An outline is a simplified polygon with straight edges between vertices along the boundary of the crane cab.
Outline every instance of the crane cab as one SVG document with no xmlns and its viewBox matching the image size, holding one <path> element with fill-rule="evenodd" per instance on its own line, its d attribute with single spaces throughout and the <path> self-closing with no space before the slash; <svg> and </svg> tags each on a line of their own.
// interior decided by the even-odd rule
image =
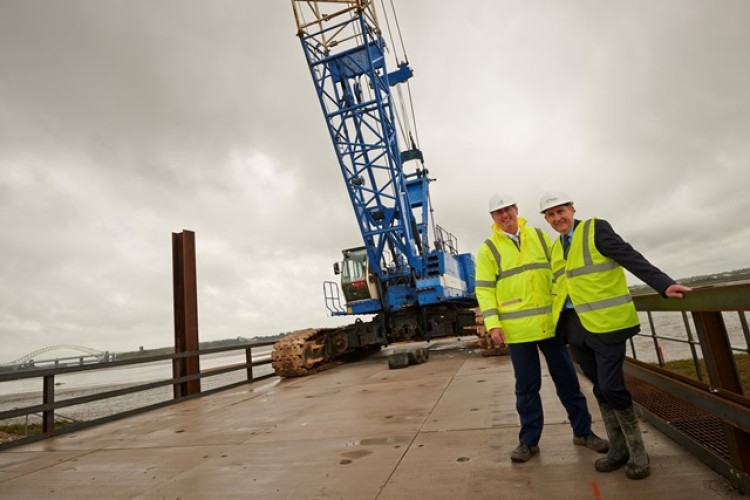
<svg viewBox="0 0 750 500">
<path fill-rule="evenodd" d="M 347 304 L 358 301 L 379 298 L 379 294 L 375 275 L 371 273 L 366 249 L 364 246 L 351 249 L 347 249 L 342 251 L 344 258 L 342 262 L 334 264 L 334 272 L 341 275 L 341 288 Z"/>
</svg>

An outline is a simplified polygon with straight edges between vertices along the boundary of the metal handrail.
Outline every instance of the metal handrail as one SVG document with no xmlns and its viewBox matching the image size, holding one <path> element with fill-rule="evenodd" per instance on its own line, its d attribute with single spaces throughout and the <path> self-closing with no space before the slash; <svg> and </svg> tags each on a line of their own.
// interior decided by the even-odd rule
<svg viewBox="0 0 750 500">
<path fill-rule="evenodd" d="M 11 371 L 0 372 L 0 383 L 28 379 L 43 379 L 42 403 L 8 410 L 0 411 L 0 421 L 25 416 L 41 414 L 42 422 L 42 433 L 28 436 L 0 444 L 0 450 L 97 425 L 176 403 L 276 376 L 274 372 L 256 376 L 252 373 L 254 367 L 271 364 L 271 356 L 253 362 L 252 357 L 253 349 L 270 346 L 275 343 L 271 341 L 203 349 L 196 352 L 176 353 L 146 356 L 123 360 L 55 368 L 27 368 Z M 59 400 L 55 399 L 55 376 L 94 370 L 105 370 L 132 365 L 140 365 L 172 359 L 173 366 L 180 359 L 232 351 L 244 351 L 246 361 L 202 370 L 200 374 L 168 378 L 116 389 L 106 390 L 92 394 Z M 106 416 L 73 423 L 57 429 L 53 426 L 59 409 L 142 392 L 168 386 L 174 387 L 187 381 L 215 376 L 240 370 L 246 370 L 246 376 L 241 380 L 202 390 L 196 394 L 178 396 L 174 390 L 172 397 L 124 411 L 116 412 Z"/>
<path fill-rule="evenodd" d="M 682 300 L 666 299 L 656 294 L 633 296 L 637 310 L 646 314 L 650 332 L 641 332 L 636 337 L 650 339 L 657 363 L 650 364 L 638 359 L 639 353 L 633 337 L 629 343 L 629 355 L 624 366 L 628 385 L 645 418 L 661 431 L 669 436 L 746 493 L 750 493 L 750 398 L 745 395 L 735 360 L 735 353 L 750 353 L 750 335 L 747 324 L 746 311 L 750 310 L 750 283 L 743 283 L 715 285 L 696 288 Z M 665 369 L 664 349 L 673 344 L 688 344 L 697 379 L 685 377 Z M 686 338 L 658 334 L 653 316 L 654 312 L 681 312 Z M 744 346 L 732 345 L 732 339 L 726 327 L 724 314 L 737 312 L 745 342 Z M 714 433 L 706 432 L 707 428 L 716 429 Z M 691 318 L 696 332 L 690 327 Z"/>
</svg>

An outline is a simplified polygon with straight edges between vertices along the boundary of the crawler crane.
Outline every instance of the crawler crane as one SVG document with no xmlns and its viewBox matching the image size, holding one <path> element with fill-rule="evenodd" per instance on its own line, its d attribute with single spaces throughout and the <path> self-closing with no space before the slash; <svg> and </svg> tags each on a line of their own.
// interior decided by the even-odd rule
<svg viewBox="0 0 750 500">
<path fill-rule="evenodd" d="M 332 315 L 371 315 L 369 322 L 359 319 L 347 326 L 294 332 L 277 342 L 272 353 L 272 364 L 277 374 L 284 376 L 306 375 L 350 354 L 374 352 L 389 343 L 477 333 L 470 329 L 475 323 L 474 259 L 470 253 L 458 254 L 455 237 L 433 223 L 429 192 L 431 180 L 418 141 L 408 85 L 413 73 L 406 58 L 399 61 L 392 35 L 387 39 L 372 0 L 339 0 L 317 1 L 291 0 L 299 37 L 362 238 L 362 245 L 343 250 L 343 259 L 334 265 L 334 273 L 339 275 L 344 300 L 342 305 L 338 283 L 324 282 L 325 305 Z M 387 12 L 383 12 L 386 27 L 390 25 Z"/>
</svg>

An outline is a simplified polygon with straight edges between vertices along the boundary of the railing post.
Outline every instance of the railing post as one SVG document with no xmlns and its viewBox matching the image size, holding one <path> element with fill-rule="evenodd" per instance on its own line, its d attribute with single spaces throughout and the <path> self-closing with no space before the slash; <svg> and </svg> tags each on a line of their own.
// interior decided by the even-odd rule
<svg viewBox="0 0 750 500">
<path fill-rule="evenodd" d="M 685 329 L 687 335 L 692 358 L 693 362 L 694 368 L 696 372 L 697 379 L 702 382 L 704 379 L 701 366 L 699 360 L 695 346 L 695 341 L 693 337 L 692 333 L 688 319 L 688 315 L 686 311 L 681 311 L 682 316 Z M 697 343 L 700 345 L 700 342 Z"/>
<path fill-rule="evenodd" d="M 693 311 L 692 313 L 697 332 L 701 345 L 711 387 L 722 389 L 739 394 L 743 394 L 743 390 L 737 369 L 728 334 L 723 320 L 722 313 L 718 311 Z M 730 456 L 733 464 L 744 473 L 750 473 L 750 434 L 730 425 L 724 423 L 722 424 L 727 441 Z"/>
<path fill-rule="evenodd" d="M 253 376 L 252 354 L 252 347 L 248 347 L 245 351 L 246 353 L 247 373 L 247 377 L 248 381 L 253 381 L 254 375 Z"/>
<path fill-rule="evenodd" d="M 43 393 L 42 400 L 43 404 L 54 404 L 55 398 L 55 379 L 54 375 L 48 375 L 43 377 Z M 54 409 L 47 410 L 44 410 L 42 414 L 42 432 L 48 436 L 52 436 L 54 432 Z"/>
<path fill-rule="evenodd" d="M 750 355 L 750 328 L 748 327 L 748 323 L 744 311 L 737 311 L 743 333 L 745 340 L 746 352 Z"/>
<path fill-rule="evenodd" d="M 197 353 L 199 349 L 198 322 L 197 313 L 197 290 L 195 244 L 195 232 L 185 230 L 181 233 L 172 233 L 174 310 L 175 336 L 175 354 L 181 354 L 191 352 Z M 195 355 L 173 359 L 173 374 L 175 378 L 200 374 L 199 356 Z M 177 383 L 172 387 L 175 399 L 200 392 L 200 379 Z"/>
<path fill-rule="evenodd" d="M 664 367 L 664 359 L 662 351 L 658 341 L 657 334 L 655 330 L 655 326 L 651 312 L 650 310 L 646 312 L 651 331 L 651 335 L 654 345 L 654 349 L 657 356 L 657 360 L 660 367 Z"/>
</svg>

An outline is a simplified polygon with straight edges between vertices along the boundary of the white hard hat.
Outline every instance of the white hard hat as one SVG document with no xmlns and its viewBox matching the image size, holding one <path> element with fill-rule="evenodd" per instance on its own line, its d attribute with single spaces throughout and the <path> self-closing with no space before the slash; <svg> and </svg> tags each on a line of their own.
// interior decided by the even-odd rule
<svg viewBox="0 0 750 500">
<path fill-rule="evenodd" d="M 544 193 L 540 199 L 540 211 L 543 215 L 547 209 L 558 206 L 563 205 L 569 204 L 573 204 L 573 200 L 564 192 L 559 191 L 557 192 L 548 192 Z"/>
<path fill-rule="evenodd" d="M 490 197 L 489 202 L 489 212 L 491 213 L 497 210 L 517 204 L 513 197 L 505 193 L 495 193 Z"/>
</svg>

